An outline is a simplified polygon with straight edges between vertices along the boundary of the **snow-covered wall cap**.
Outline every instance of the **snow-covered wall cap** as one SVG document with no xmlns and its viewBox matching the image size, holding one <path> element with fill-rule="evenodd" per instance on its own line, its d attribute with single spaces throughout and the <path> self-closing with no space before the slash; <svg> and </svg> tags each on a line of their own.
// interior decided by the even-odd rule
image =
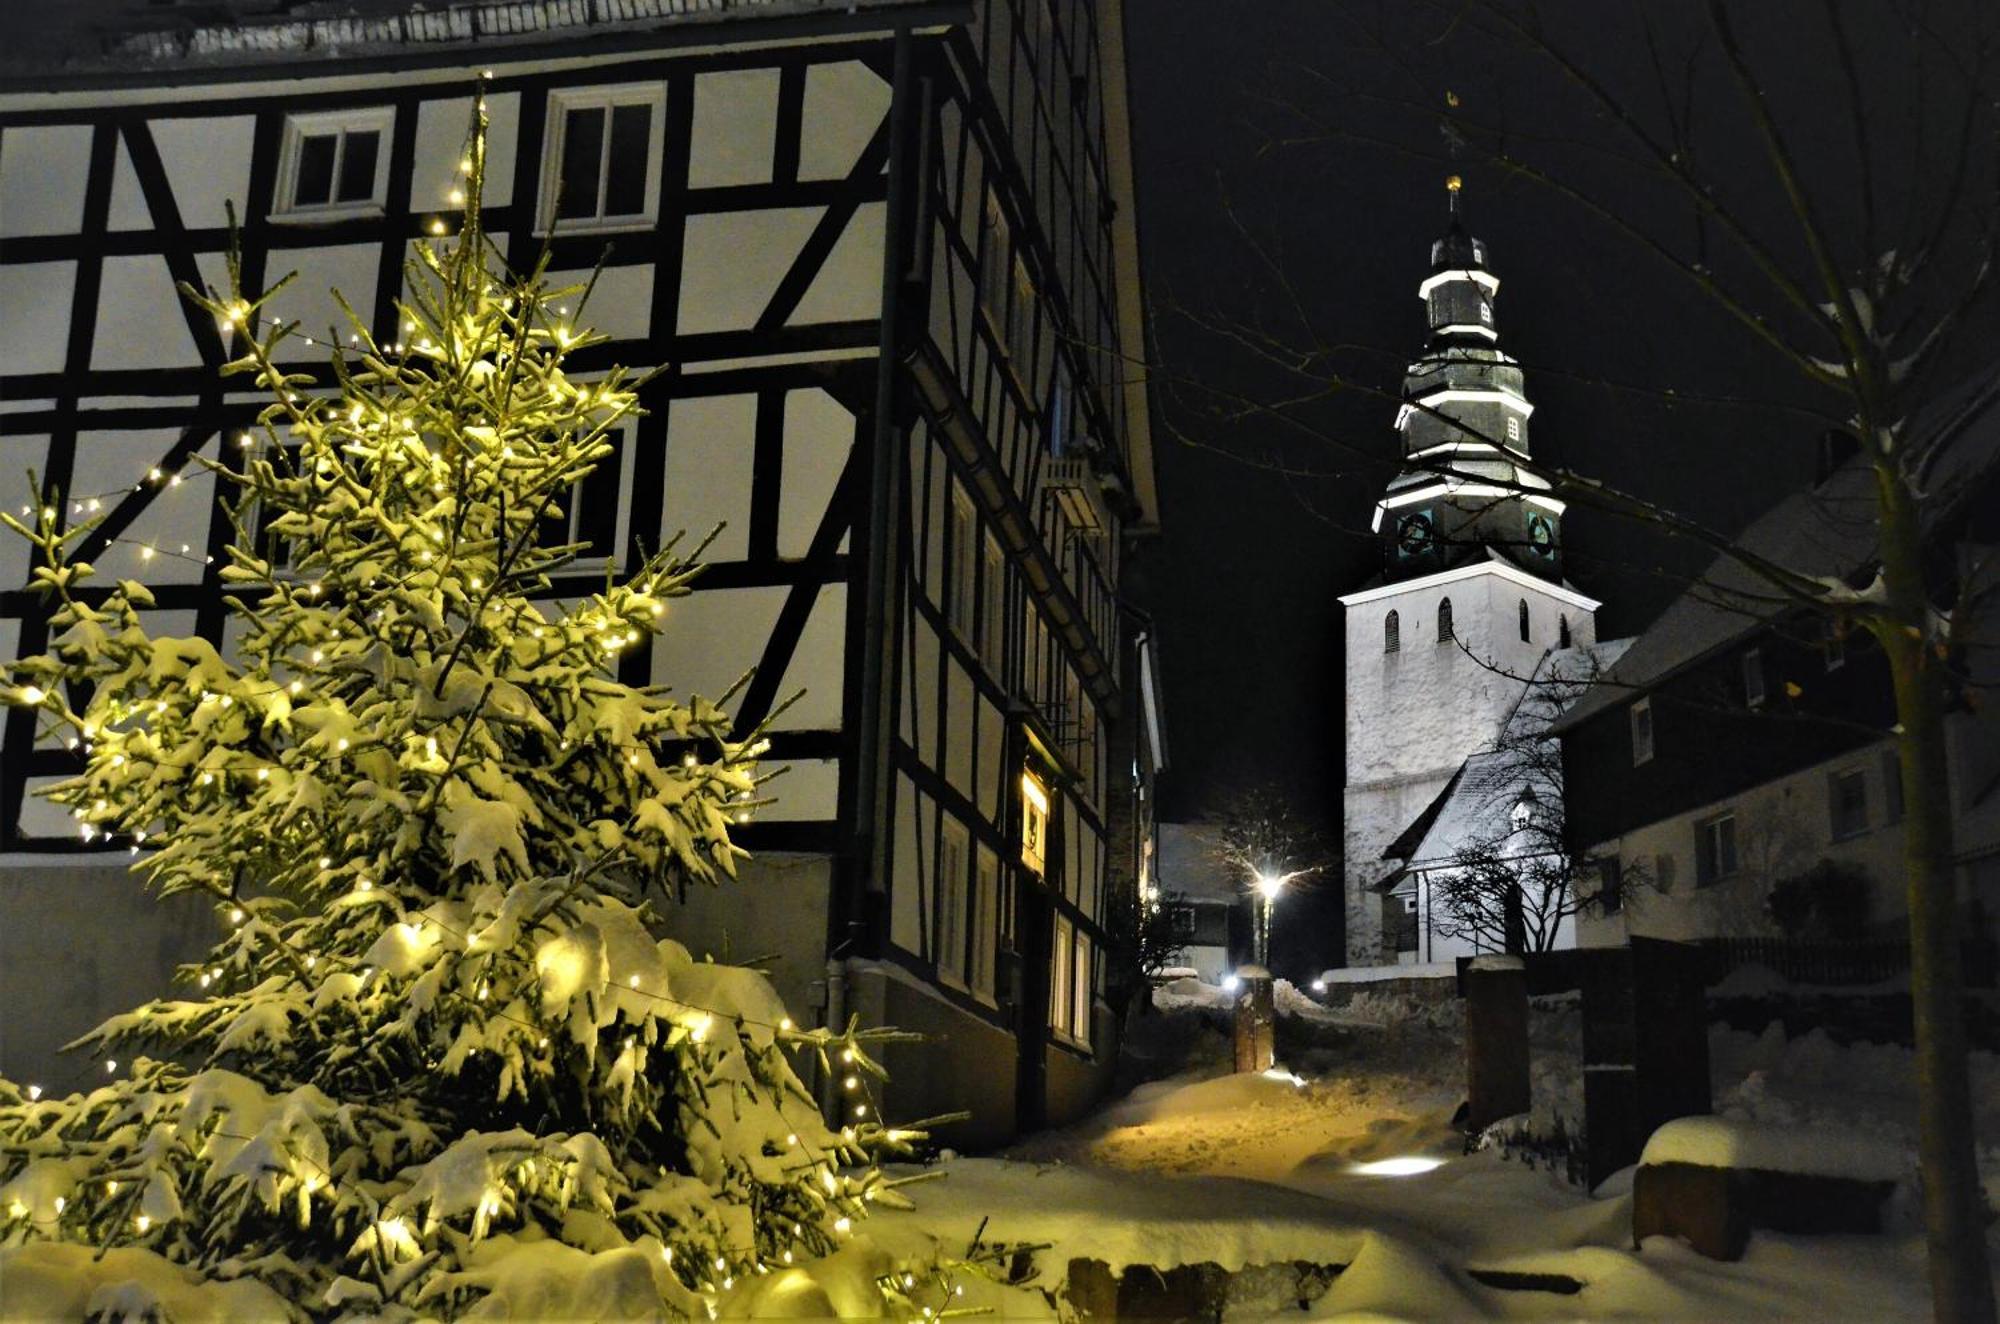
<svg viewBox="0 0 2000 1324">
<path fill-rule="evenodd" d="M 1473 957 L 1468 968 L 1470 973 L 1525 972 L 1525 960 L 1517 955 L 1488 954 Z"/>
<path fill-rule="evenodd" d="M 1816 1125 L 1810 1128 L 1749 1123 L 1711 1116 L 1679 1118 L 1662 1125 L 1650 1136 L 1641 1158 L 1641 1167 L 1677 1163 L 1716 1168 L 1746 1169 L 1868 1181 L 1896 1181 L 1908 1175 L 1910 1163 L 1902 1147 L 1883 1138 Z"/>
</svg>

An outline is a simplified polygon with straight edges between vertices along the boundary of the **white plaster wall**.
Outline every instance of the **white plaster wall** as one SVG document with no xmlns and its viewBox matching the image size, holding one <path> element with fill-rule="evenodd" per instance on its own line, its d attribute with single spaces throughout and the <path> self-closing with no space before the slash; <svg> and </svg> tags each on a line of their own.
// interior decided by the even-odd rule
<svg viewBox="0 0 2000 1324">
<path fill-rule="evenodd" d="M 854 415 L 824 391 L 816 388 L 788 392 L 785 402 L 782 471 L 779 498 L 777 541 L 779 555 L 791 559 L 805 556 L 825 514 L 836 485 L 854 444 L 855 426 Z"/>
<path fill-rule="evenodd" d="M 469 96 L 429 99 L 420 104 L 414 147 L 410 196 L 413 209 L 420 211 L 448 208 L 450 193 L 461 185 L 463 177 L 458 168 L 467 147 L 472 103 Z M 487 166 L 483 197 L 486 206 L 503 206 L 511 202 L 519 124 L 519 93 L 494 93 L 487 97 L 488 127 L 486 150 Z"/>
<path fill-rule="evenodd" d="M 748 529 L 754 462 L 755 396 L 737 395 L 680 399 L 669 404 L 663 489 L 662 537 L 684 532 L 681 548 L 689 551 L 719 523 L 726 524 L 703 557 L 709 563 L 744 559 L 748 552 Z"/>
<path fill-rule="evenodd" d="M 789 320 L 790 325 L 872 319 L 880 306 L 886 203 L 874 202 L 859 205 Z"/>
<path fill-rule="evenodd" d="M 745 330 L 753 327 L 825 210 L 810 206 L 701 214 L 686 218 L 682 281 L 679 298 L 678 331 L 682 335 Z"/>
<path fill-rule="evenodd" d="M 1887 821 L 1883 755 L 1891 746 L 1887 740 L 1754 788 L 1738 796 L 1706 804 L 1592 847 L 1592 855 L 1618 855 L 1625 869 L 1641 867 L 1657 882 L 1661 858 L 1672 858 L 1673 883 L 1664 891 L 1642 886 L 1629 896 L 1621 915 L 1584 917 L 1577 936 L 1581 945 L 1617 945 L 1631 935 L 1687 940 L 1717 936 L 1778 935 L 1764 914 L 1764 900 L 1772 884 L 1825 858 L 1861 866 L 1876 880 L 1870 923 L 1893 922 L 1907 913 L 1901 861 L 1903 825 Z M 1737 815 L 1738 874 L 1704 887 L 1696 885 L 1696 823 L 1732 809 Z M 1869 831 L 1835 843 L 1831 837 L 1830 775 L 1851 769 L 1863 771 L 1868 784 Z"/>
<path fill-rule="evenodd" d="M 842 720 L 847 589 L 845 584 L 834 583 L 820 587 L 792 658 L 776 694 L 781 701 L 802 690 L 800 698 L 774 720 L 772 730 L 837 730 Z M 760 651 L 769 631 L 749 646 Z"/>
<path fill-rule="evenodd" d="M 570 308 L 580 329 L 587 329 L 615 340 L 644 340 L 650 336 L 654 273 L 652 263 L 605 268 L 591 285 L 592 270 L 582 269 L 548 273 L 547 286 L 552 290 L 578 286 L 574 302 L 566 301 L 560 306 Z M 588 287 L 588 302 L 583 301 L 584 287 Z"/>
<path fill-rule="evenodd" d="M 69 261 L 0 265 L 0 308 L 5 308 L 5 316 L 0 318 L 0 370 L 9 375 L 58 372 L 64 369 L 77 263 Z"/>
<path fill-rule="evenodd" d="M 692 887 L 685 905 L 664 904 L 658 931 L 686 945 L 697 960 L 711 955 L 721 962 L 769 958 L 762 966 L 789 1012 L 801 1025 L 818 1022 L 815 983 L 825 978 L 826 938 L 833 860 L 821 854 L 768 852 L 739 863 L 737 879 L 711 887 Z"/>
<path fill-rule="evenodd" d="M 700 590 L 669 603 L 665 629 L 652 641 L 654 682 L 670 686 L 683 700 L 691 693 L 714 699 L 759 661 L 787 592 L 783 587 Z M 727 707 L 732 714 L 738 709 L 742 696 L 740 690 Z"/>
<path fill-rule="evenodd" d="M 17 125 L 0 132 L 0 237 L 74 234 L 80 232 L 93 128 L 87 125 Z"/>
<path fill-rule="evenodd" d="M 1370 886 L 1388 873 L 1380 852 L 1434 799 L 1466 756 L 1490 744 L 1541 658 L 1558 639 L 1558 614 L 1569 615 L 1574 644 L 1594 642 L 1594 624 L 1587 611 L 1493 570 L 1452 579 L 1442 576 L 1413 581 L 1398 592 L 1346 607 L 1346 784 L 1343 796 L 1348 960 L 1367 966 L 1381 962 L 1381 902 Z M 1437 605 L 1448 596 L 1453 606 L 1453 641 L 1438 642 Z M 1400 614 L 1400 649 L 1384 653 L 1384 619 L 1392 608 Z M 1530 641 L 1520 640 L 1517 607 L 1525 597 L 1530 607 Z"/>
<path fill-rule="evenodd" d="M 746 69 L 702 73 L 695 78 L 688 184 L 695 189 L 764 183 L 772 178 L 772 159 L 777 129 L 777 103 L 780 74 L 774 69 Z"/>
<path fill-rule="evenodd" d="M 74 501 L 98 497 L 108 509 L 124 498 L 136 484 L 145 483 L 152 491 L 148 503 L 117 541 L 93 559 L 100 584 L 128 578 L 152 585 L 199 583 L 204 573 L 203 558 L 213 509 L 215 476 L 191 459 L 179 470 L 179 482 L 150 483 L 147 475 L 161 462 L 180 435 L 178 428 L 119 432 L 79 432 L 69 497 Z M 219 455 L 220 441 L 210 440 L 198 452 L 212 461 Z M 156 549 L 151 558 L 143 555 L 147 546 Z M 189 547 L 188 560 L 181 553 L 182 545 Z"/>
<path fill-rule="evenodd" d="M 832 759 L 790 759 L 779 765 L 785 769 L 762 793 L 775 799 L 776 803 L 756 811 L 756 821 L 791 822 L 825 822 L 836 818 L 839 786 L 839 761 Z"/>
<path fill-rule="evenodd" d="M 886 115 L 890 101 L 889 85 L 858 60 L 812 65 L 808 71 L 804 97 L 799 173 L 802 180 L 845 178 Z"/>
<path fill-rule="evenodd" d="M 295 272 L 295 278 L 270 306 L 269 315 L 280 320 L 299 322 L 298 333 L 324 345 L 330 335 L 341 345 L 357 332 L 333 292 L 337 290 L 367 330 L 371 325 L 381 254 L 379 244 L 359 244 L 272 251 L 266 264 L 273 285 L 287 274 Z M 314 356 L 294 341 L 289 352 L 305 357 Z"/>
</svg>

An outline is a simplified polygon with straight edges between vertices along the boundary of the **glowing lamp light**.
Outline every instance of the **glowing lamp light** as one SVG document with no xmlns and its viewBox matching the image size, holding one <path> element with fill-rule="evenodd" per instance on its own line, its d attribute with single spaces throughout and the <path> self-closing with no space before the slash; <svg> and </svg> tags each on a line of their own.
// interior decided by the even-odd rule
<svg viewBox="0 0 2000 1324">
<path fill-rule="evenodd" d="M 1225 991 L 1234 992 L 1240 987 L 1241 980 L 1234 973 L 1223 977 L 1221 986 Z"/>
<path fill-rule="evenodd" d="M 1258 891 L 1267 902 L 1274 901 L 1283 889 L 1285 882 L 1283 877 L 1260 872 L 1256 875 L 1255 884 Z"/>
<path fill-rule="evenodd" d="M 1352 1165 L 1348 1172 L 1364 1176 L 1399 1177 L 1422 1175 L 1443 1166 L 1445 1160 L 1433 1157 L 1412 1155 Z"/>
<path fill-rule="evenodd" d="M 1312 981 L 1312 990 L 1317 993 L 1322 993 L 1326 992 L 1328 985 L 1324 979 L 1316 979 Z"/>
</svg>

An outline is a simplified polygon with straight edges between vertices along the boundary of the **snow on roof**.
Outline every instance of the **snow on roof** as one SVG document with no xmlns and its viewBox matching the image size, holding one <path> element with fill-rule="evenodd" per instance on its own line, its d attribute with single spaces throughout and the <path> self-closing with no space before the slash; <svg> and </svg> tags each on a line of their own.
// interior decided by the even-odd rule
<svg viewBox="0 0 2000 1324">
<path fill-rule="evenodd" d="M 19 78 L 50 78 L 101 73 L 272 64 L 418 51 L 479 50 L 566 40 L 617 41 L 665 26 L 825 11 L 843 15 L 911 4 L 919 0 L 601 0 L 328 0 L 208 0 L 198 4 L 162 5 L 151 0 L 74 0 L 67 6 L 22 6 L 0 26 L 0 65 Z"/>
<path fill-rule="evenodd" d="M 1673 601 L 1605 673 L 1606 684 L 1595 686 L 1551 726 L 1558 734 L 1774 622 L 1797 607 L 1727 553 L 1718 555 L 1697 582 Z M 1734 541 L 1744 551 L 1804 576 L 1846 578 L 1866 569 L 1875 554 L 1878 505 L 1873 471 L 1865 458 L 1855 457 L 1814 488 L 1784 498 L 1746 528 Z M 1928 415 L 1929 424 L 1912 430 L 1927 452 L 1919 479 L 1925 526 L 1949 529 L 2000 460 L 2000 375 L 1980 377 L 1942 396 Z"/>
</svg>

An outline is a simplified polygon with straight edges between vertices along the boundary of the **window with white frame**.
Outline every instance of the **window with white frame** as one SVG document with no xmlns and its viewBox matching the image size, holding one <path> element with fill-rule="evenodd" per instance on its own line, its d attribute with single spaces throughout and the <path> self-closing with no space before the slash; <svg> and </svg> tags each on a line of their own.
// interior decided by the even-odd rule
<svg viewBox="0 0 2000 1324">
<path fill-rule="evenodd" d="M 1059 1035 L 1067 1035 L 1072 1021 L 1074 934 L 1071 920 L 1058 914 L 1053 921 L 1048 1024 Z"/>
<path fill-rule="evenodd" d="M 971 501 L 955 482 L 951 486 L 948 582 L 950 586 L 946 614 L 951 627 L 967 645 L 973 644 L 979 561 L 977 559 L 978 531 Z"/>
<path fill-rule="evenodd" d="M 318 221 L 380 214 L 385 200 L 388 158 L 387 145 L 394 116 L 393 108 L 384 107 L 287 116 L 272 215 L 276 218 Z"/>
<path fill-rule="evenodd" d="M 603 88 L 562 89 L 550 92 L 540 214 L 541 231 L 626 228 L 650 224 L 657 216 L 660 176 L 660 128 L 665 115 L 664 84 L 646 83 Z"/>
<path fill-rule="evenodd" d="M 1633 765 L 1638 766 L 1648 762 L 1654 757 L 1654 725 L 1650 698 L 1637 700 L 1628 710 Z"/>
<path fill-rule="evenodd" d="M 1761 649 L 1753 647 L 1747 650 L 1742 657 L 1742 675 L 1746 707 L 1761 708 L 1767 696 L 1765 675 Z"/>
<path fill-rule="evenodd" d="M 1094 958 L 1092 938 L 1079 931 L 1075 935 L 1075 950 L 1071 971 L 1072 990 L 1070 1000 L 1070 1019 L 1069 1032 L 1074 1042 L 1087 1047 L 1091 1041 L 1092 981 Z"/>
<path fill-rule="evenodd" d="M 628 430 L 624 428 L 607 429 L 601 439 L 613 449 L 589 473 L 551 500 L 542 520 L 540 539 L 543 547 L 572 546 L 578 559 L 601 559 L 615 556 L 620 539 L 621 492 L 631 458 Z"/>
<path fill-rule="evenodd" d="M 985 536 L 983 546 L 982 606 L 979 644 L 980 655 L 992 677 L 1004 681 L 1007 565 L 1003 551 L 997 540 L 990 533 Z"/>
<path fill-rule="evenodd" d="M 942 826 L 935 891 L 937 915 L 937 943 L 936 964 L 940 980 L 961 988 L 965 987 L 968 916 L 967 901 L 969 844 L 965 826 L 947 817 Z"/>
<path fill-rule="evenodd" d="M 1706 886 L 1736 874 L 1739 868 L 1736 814 L 1727 811 L 1695 823 L 1696 839 L 1697 886 Z"/>
<path fill-rule="evenodd" d="M 990 850 L 980 846 L 977 851 L 971 922 L 971 949 L 967 972 L 970 990 L 984 1001 L 993 1000 L 998 936 L 997 918 L 999 865 L 998 857 Z"/>
</svg>

